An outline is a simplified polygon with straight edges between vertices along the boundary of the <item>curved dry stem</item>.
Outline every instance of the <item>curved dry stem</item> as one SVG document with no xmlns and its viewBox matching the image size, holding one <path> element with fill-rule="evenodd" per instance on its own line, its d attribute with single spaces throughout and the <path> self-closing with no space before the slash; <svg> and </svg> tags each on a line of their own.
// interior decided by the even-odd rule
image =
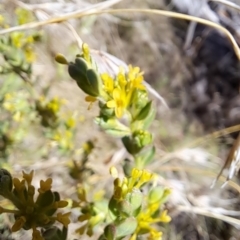
<svg viewBox="0 0 240 240">
<path fill-rule="evenodd" d="M 72 33 L 75 40 L 77 44 L 79 49 L 83 48 L 82 47 L 83 42 L 82 40 L 74 28 L 69 22 L 66 22 L 64 23 L 66 26 L 71 32 Z"/>
<path fill-rule="evenodd" d="M 221 220 L 225 222 L 228 222 L 229 224 L 236 225 L 240 226 L 240 220 L 238 219 L 223 215 L 224 214 L 220 214 L 213 212 L 210 211 L 210 210 L 197 207 L 193 207 L 178 205 L 180 206 L 176 206 L 176 209 L 183 212 L 195 213 L 201 215 L 208 217 L 210 217 Z"/>
<path fill-rule="evenodd" d="M 236 10 L 240 11 L 240 6 L 230 1 L 226 0 L 209 0 L 213 2 L 217 2 L 223 4 Z"/>
<path fill-rule="evenodd" d="M 15 31 L 21 31 L 35 28 L 50 24 L 63 22 L 73 18 L 80 18 L 86 16 L 95 15 L 99 15 L 107 13 L 110 14 L 119 13 L 123 14 L 124 13 L 136 13 L 155 14 L 163 16 L 192 21 L 200 23 L 219 30 L 225 34 L 229 39 L 238 58 L 240 61 L 240 50 L 234 38 L 230 32 L 225 28 L 220 25 L 205 19 L 187 15 L 185 14 L 162 10 L 148 9 L 118 9 L 100 10 L 96 10 L 92 9 L 84 12 L 75 12 L 68 14 L 63 15 L 59 17 L 54 17 L 44 21 L 30 23 L 19 26 L 14 27 L 0 31 L 0 35 L 8 33 Z"/>
</svg>

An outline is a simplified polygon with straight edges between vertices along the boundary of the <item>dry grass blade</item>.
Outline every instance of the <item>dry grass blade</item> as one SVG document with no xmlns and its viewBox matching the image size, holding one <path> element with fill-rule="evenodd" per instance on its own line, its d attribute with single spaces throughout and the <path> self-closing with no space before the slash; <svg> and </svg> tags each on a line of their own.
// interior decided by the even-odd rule
<svg viewBox="0 0 240 240">
<path fill-rule="evenodd" d="M 234 226 L 240 226 L 240 220 L 238 219 L 223 215 L 218 213 L 212 212 L 210 210 L 197 207 L 180 206 L 176 206 L 177 210 L 190 213 L 194 213 L 208 217 L 210 217 L 221 220 L 222 221 L 228 222 L 228 223 L 233 225 Z"/>
<path fill-rule="evenodd" d="M 211 171 L 207 170 L 203 170 L 198 168 L 192 167 L 187 167 L 189 166 L 184 167 L 168 165 L 164 165 L 166 166 L 161 166 L 160 171 L 163 172 L 169 171 L 184 172 L 182 171 L 187 172 L 193 174 L 203 175 L 204 176 L 215 177 L 215 173 Z M 240 194 L 240 186 L 234 182 L 230 180 L 229 179 L 228 185 L 234 189 Z M 220 176 L 219 179 L 224 183 L 226 181 L 224 177 Z"/>
<path fill-rule="evenodd" d="M 237 10 L 240 11 L 240 6 L 230 1 L 224 0 L 211 0 L 209 1 L 216 2 L 217 2 L 225 5 L 232 8 Z"/>
<path fill-rule="evenodd" d="M 119 9 L 101 10 L 97 10 L 97 8 L 93 8 L 95 9 L 86 10 L 86 9 L 79 12 L 79 11 L 63 15 L 59 17 L 54 17 L 44 21 L 30 23 L 10 28 L 0 31 L 0 35 L 8 33 L 15 31 L 21 31 L 29 29 L 31 29 L 43 26 L 48 24 L 64 22 L 72 18 L 80 18 L 85 16 L 105 14 L 106 13 L 110 14 L 119 13 L 123 14 L 124 13 L 137 13 L 154 14 L 180 19 L 197 22 L 219 30 L 220 31 L 221 31 L 228 37 L 232 44 L 234 50 L 239 60 L 240 60 L 240 50 L 234 38 L 230 32 L 225 28 L 220 25 L 210 21 L 200 18 L 179 13 L 169 11 L 150 9 Z M 114 1 L 109 1 L 103 6 L 106 7 L 107 3 L 112 2 L 110 3 L 117 2 L 120 0 L 116 0 Z M 101 7 L 103 7 L 102 4 Z"/>
<path fill-rule="evenodd" d="M 218 138 L 225 135 L 230 134 L 235 132 L 240 131 L 240 124 L 227 128 L 217 131 L 213 132 L 214 133 L 209 134 L 197 139 L 196 140 L 191 142 L 191 143 L 186 146 L 189 147 L 193 147 L 201 145 L 210 139 Z"/>
<path fill-rule="evenodd" d="M 223 166 L 220 171 L 213 183 L 212 186 L 214 186 L 216 182 L 222 174 L 224 170 L 224 169 L 229 168 L 229 171 L 228 176 L 225 183 L 222 186 L 222 188 L 227 184 L 229 180 L 233 178 L 235 172 L 238 171 L 239 167 L 240 158 L 239 153 L 240 155 L 240 134 L 239 134 L 237 139 L 235 140 L 234 144 L 230 150 L 228 155 Z"/>
</svg>

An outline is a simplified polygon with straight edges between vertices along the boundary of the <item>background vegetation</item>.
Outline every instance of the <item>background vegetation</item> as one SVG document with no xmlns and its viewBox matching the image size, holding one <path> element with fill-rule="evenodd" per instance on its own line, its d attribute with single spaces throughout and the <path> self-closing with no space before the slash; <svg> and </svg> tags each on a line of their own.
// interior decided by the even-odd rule
<svg viewBox="0 0 240 240">
<path fill-rule="evenodd" d="M 218 66 L 217 59 L 209 66 L 198 48 L 191 47 L 192 55 L 183 49 L 188 22 L 184 20 L 173 20 L 160 15 L 135 13 L 95 14 L 79 18 L 69 18 L 65 21 L 32 28 L 28 27 L 23 31 L 14 31 L 1 35 L 0 49 L 1 53 L 0 126 L 0 165 L 18 179 L 22 180 L 22 171 L 29 173 L 34 169 L 34 176 L 30 185 L 41 189 L 40 180 L 52 179 L 52 191 L 56 191 L 68 203 L 63 212 L 71 212 L 67 239 L 97 239 L 103 232 L 104 227 L 115 218 L 95 220 L 99 225 L 89 218 L 79 220 L 79 216 L 89 212 L 91 217 L 110 209 L 108 202 L 113 194 L 115 178 L 125 176 L 131 178 L 130 170 L 134 167 L 142 168 L 137 163 L 135 153 L 127 148 L 128 144 L 121 141 L 121 135 L 116 137 L 109 134 L 108 128 L 99 127 L 93 119 L 99 115 L 99 106 L 96 102 L 89 105 L 85 100 L 86 95 L 69 75 L 67 67 L 56 62 L 54 57 L 59 53 L 63 54 L 68 61 L 74 62 L 76 55 L 82 53 L 82 42 L 87 43 L 91 50 L 90 54 L 98 66 L 98 71 L 112 74 L 118 71 L 113 63 L 137 66 L 144 72 L 144 80 L 151 85 L 149 97 L 156 112 L 156 116 L 148 130 L 153 136 L 153 142 L 144 143 L 142 147 L 154 145 L 154 157 L 144 168 L 158 176 L 155 180 L 146 186 L 144 194 L 150 199 L 154 187 L 158 190 L 158 206 L 161 211 L 163 223 L 157 225 L 157 232 L 162 232 L 162 239 L 238 239 L 239 217 L 239 194 L 238 178 L 230 182 L 225 188 L 220 188 L 226 178 L 221 177 L 214 188 L 209 188 L 220 170 L 228 151 L 234 140 L 227 135 L 231 132 L 239 131 L 239 126 L 229 129 L 224 128 L 238 124 L 239 109 L 238 100 L 230 103 L 225 100 L 237 99 L 239 82 L 238 59 L 229 39 L 224 34 L 224 39 L 231 54 L 223 66 Z M 165 9 L 177 11 L 169 2 L 133 0 L 129 1 L 107 1 L 103 2 L 89 1 L 44 2 L 30 1 L 2 1 L 0 24 L 3 31 L 32 22 L 38 22 L 65 14 L 88 9 L 96 12 L 102 9 L 138 8 L 145 9 Z M 223 75 L 228 79 L 232 79 L 233 87 L 224 85 L 223 89 L 229 89 L 225 95 L 210 85 L 204 89 L 208 98 L 199 108 L 200 94 L 197 82 L 206 71 L 213 68 L 218 70 L 210 72 L 206 82 L 216 76 L 219 68 L 231 69 L 235 76 Z M 17 222 L 11 214 L 1 214 L 0 239 L 31 239 L 31 231 L 22 230 L 11 234 L 12 225 Z M 12 209 L 12 204 L 2 196 L 1 207 Z M 231 114 L 225 109 L 236 109 L 234 121 L 225 121 Z M 220 106 L 221 116 L 212 114 L 215 105 Z M 60 240 L 66 237 L 61 225 L 56 225 L 61 229 Z M 195 38 L 203 35 L 201 29 L 197 28 Z M 163 218 L 166 209 L 171 218 Z M 118 169 L 117 174 L 113 167 L 110 175 L 109 170 L 113 165 Z M 154 88 L 160 95 L 151 94 Z M 222 45 L 212 44 L 218 46 L 216 51 L 220 51 Z M 58 217 L 58 222 L 68 225 Z M 207 46 L 206 51 L 214 55 Z M 161 239 L 157 236 L 148 239 Z M 110 57 L 104 53 L 108 53 L 115 57 Z M 225 119 L 217 122 L 213 119 Z M 59 200 L 55 195 L 54 202 Z M 1 176 L 8 175 L 4 171 Z M 144 234 L 141 239 L 147 239 Z M 132 233 L 124 235 L 130 237 Z"/>
</svg>

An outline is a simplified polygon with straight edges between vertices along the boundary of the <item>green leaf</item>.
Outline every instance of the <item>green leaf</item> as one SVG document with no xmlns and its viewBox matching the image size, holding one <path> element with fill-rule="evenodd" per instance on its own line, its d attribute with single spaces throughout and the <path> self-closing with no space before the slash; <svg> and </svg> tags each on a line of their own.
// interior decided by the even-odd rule
<svg viewBox="0 0 240 240">
<path fill-rule="evenodd" d="M 144 120 L 148 115 L 150 112 L 152 104 L 152 101 L 149 101 L 139 112 L 134 119 L 138 121 L 140 120 Z"/>
<path fill-rule="evenodd" d="M 128 236 L 132 234 L 133 234 L 137 227 L 137 221 L 134 217 L 131 217 L 124 219 L 120 221 L 117 223 L 116 224 L 117 232 L 116 236 L 118 237 L 116 238 L 120 238 Z"/>
<path fill-rule="evenodd" d="M 129 202 L 132 210 L 132 214 L 133 216 L 137 216 L 142 208 L 143 198 L 144 197 L 142 193 L 139 189 L 133 189 L 132 192 L 131 192 L 127 194 L 125 199 Z"/>
<path fill-rule="evenodd" d="M 146 130 L 151 124 L 155 117 L 156 112 L 152 107 L 146 118 L 142 120 L 138 120 L 134 121 L 131 125 L 131 128 L 132 132 L 133 132 L 139 129 Z"/>
<path fill-rule="evenodd" d="M 116 218 L 119 214 L 118 206 L 118 202 L 112 197 L 109 202 L 108 208 L 109 207 L 110 218 L 111 220 Z"/>
<path fill-rule="evenodd" d="M 97 93 L 99 94 L 97 95 L 99 95 L 101 88 L 101 80 L 98 74 L 95 70 L 92 69 L 88 69 L 86 73 L 87 78 L 89 83 L 92 87 L 92 90 Z"/>
<path fill-rule="evenodd" d="M 95 122 L 104 130 L 109 134 L 110 134 L 117 137 L 124 137 L 122 136 L 130 135 L 130 129 L 123 124 L 118 121 L 119 120 L 113 119 L 105 119 L 100 117 L 96 117 L 98 118 L 95 118 Z"/>
<path fill-rule="evenodd" d="M 146 151 L 141 152 L 138 157 L 140 158 L 143 165 L 144 166 L 145 166 L 151 163 L 152 162 L 155 155 L 155 152 L 156 150 L 154 146 L 150 148 L 145 150 Z"/>
</svg>

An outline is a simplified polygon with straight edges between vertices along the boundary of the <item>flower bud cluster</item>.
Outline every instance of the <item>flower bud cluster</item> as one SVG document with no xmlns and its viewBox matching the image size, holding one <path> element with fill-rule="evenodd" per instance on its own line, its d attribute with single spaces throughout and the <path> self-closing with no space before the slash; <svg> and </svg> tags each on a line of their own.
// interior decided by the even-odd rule
<svg viewBox="0 0 240 240">
<path fill-rule="evenodd" d="M 21 229 L 27 230 L 32 229 L 32 240 L 42 240 L 44 239 L 38 228 L 48 229 L 52 227 L 55 222 L 58 221 L 66 228 L 70 222 L 69 217 L 70 213 L 56 213 L 59 208 L 63 208 L 67 206 L 68 202 L 60 200 L 60 196 L 58 192 L 53 192 L 51 189 L 52 179 L 48 178 L 46 181 L 42 180 L 40 182 L 40 187 L 38 190 L 38 195 L 35 197 L 36 188 L 31 184 L 33 177 L 33 170 L 28 174 L 23 171 L 23 179 L 21 180 L 17 178 L 12 178 L 11 174 L 5 169 L 0 169 L 0 195 L 7 199 L 11 201 L 16 208 L 15 210 L 0 208 L 0 213 L 10 213 L 14 214 L 15 222 L 12 227 L 13 232 L 19 231 Z"/>
</svg>

